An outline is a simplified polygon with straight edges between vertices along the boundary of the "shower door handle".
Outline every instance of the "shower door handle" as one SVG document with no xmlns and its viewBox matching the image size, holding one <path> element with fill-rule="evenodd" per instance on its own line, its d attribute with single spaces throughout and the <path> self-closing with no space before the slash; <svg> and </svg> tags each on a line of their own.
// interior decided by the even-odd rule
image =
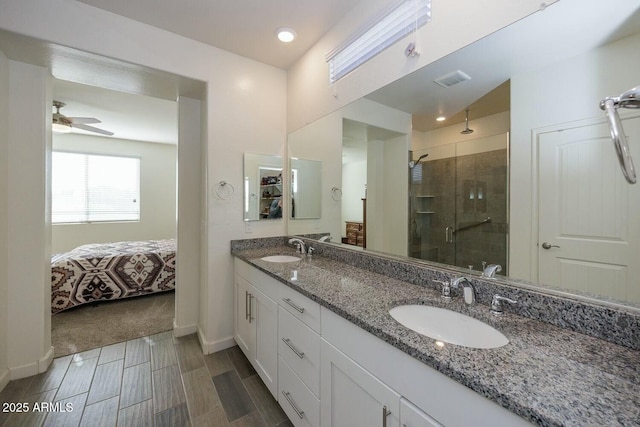
<svg viewBox="0 0 640 427">
<path fill-rule="evenodd" d="M 453 227 L 447 226 L 445 229 L 445 243 L 453 243 L 453 235 L 454 231 Z"/>
<path fill-rule="evenodd" d="M 560 248 L 560 246 L 556 245 L 552 245 L 547 242 L 544 242 L 541 244 L 542 248 L 547 250 L 555 247 L 556 248 Z"/>
</svg>

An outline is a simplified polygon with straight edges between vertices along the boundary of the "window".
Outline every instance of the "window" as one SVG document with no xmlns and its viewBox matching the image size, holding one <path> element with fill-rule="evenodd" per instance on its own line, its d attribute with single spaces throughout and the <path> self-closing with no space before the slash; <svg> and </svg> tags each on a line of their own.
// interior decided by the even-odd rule
<svg viewBox="0 0 640 427">
<path fill-rule="evenodd" d="M 353 70 L 402 38 L 412 33 L 431 20 L 431 0 L 403 0 L 371 25 L 366 26 L 356 35 L 325 56 L 329 66 L 329 73 L 330 83 L 334 83 Z"/>
<path fill-rule="evenodd" d="M 52 157 L 52 223 L 81 223 L 115 221 L 140 221 L 139 187 L 140 158 L 106 156 L 64 152 L 53 152 Z"/>
</svg>

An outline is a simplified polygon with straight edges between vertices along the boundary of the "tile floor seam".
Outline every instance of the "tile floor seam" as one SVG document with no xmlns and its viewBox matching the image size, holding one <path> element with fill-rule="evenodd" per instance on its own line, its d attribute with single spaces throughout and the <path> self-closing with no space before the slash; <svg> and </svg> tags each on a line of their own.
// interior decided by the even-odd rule
<svg viewBox="0 0 640 427">
<path fill-rule="evenodd" d="M 175 393 L 181 394 L 177 399 L 167 401 L 170 406 L 158 412 L 156 393 L 158 389 L 157 379 L 153 374 L 157 371 L 152 370 L 152 347 L 153 341 L 148 337 L 143 337 L 147 345 L 141 345 L 138 349 L 148 348 L 149 360 L 125 367 L 125 363 L 127 355 L 127 344 L 120 357 L 98 365 L 104 349 L 107 346 L 82 352 L 86 355 L 96 355 L 87 359 L 78 358 L 79 353 L 71 356 L 66 364 L 59 365 L 55 368 L 63 370 L 63 374 L 56 372 L 53 383 L 58 382 L 57 386 L 48 385 L 43 388 L 52 387 L 48 390 L 43 390 L 28 394 L 30 390 L 34 390 L 46 383 L 49 378 L 41 377 L 37 380 L 33 377 L 15 387 L 19 392 L 16 398 L 19 401 L 29 396 L 33 397 L 39 395 L 41 399 L 48 399 L 47 395 L 51 395 L 51 402 L 59 401 L 64 402 L 75 399 L 82 399 L 82 395 L 86 395 L 82 407 L 75 410 L 81 411 L 78 419 L 79 425 L 88 421 L 83 418 L 88 414 L 103 410 L 108 410 L 109 421 L 115 426 L 127 419 L 136 420 L 131 416 L 142 417 L 151 426 L 159 426 L 158 422 L 164 422 L 157 417 L 162 413 L 165 422 L 170 419 L 187 417 L 192 426 L 196 419 L 200 419 L 200 423 L 210 422 L 216 417 L 224 416 L 228 425 L 237 425 L 239 420 L 244 419 L 243 423 L 248 423 L 252 426 L 258 425 L 272 427 L 268 422 L 267 414 L 262 412 L 259 400 L 262 395 L 252 387 L 251 388 L 256 394 L 252 393 L 246 380 L 255 376 L 255 381 L 262 381 L 258 374 L 254 371 L 252 375 L 248 375 L 246 368 L 250 366 L 240 348 L 235 348 L 222 350 L 218 353 L 225 352 L 223 357 L 212 359 L 222 361 L 218 366 L 214 363 L 207 364 L 207 355 L 202 354 L 202 349 L 198 341 L 199 352 L 195 354 L 192 339 L 182 340 L 188 342 L 191 350 L 183 353 L 188 359 L 187 363 L 180 364 L 178 357 L 178 351 L 177 346 L 182 344 L 171 333 L 164 336 L 157 336 L 164 338 L 160 341 L 173 338 L 173 343 L 171 347 L 176 362 L 159 369 L 171 368 L 174 374 L 167 376 L 173 380 L 168 382 L 168 387 L 177 387 L 178 374 L 180 383 Z M 205 375 L 212 389 L 220 399 L 220 394 L 213 379 L 212 370 L 224 369 L 224 372 L 216 372 L 216 376 L 227 372 L 230 376 L 235 374 L 242 385 L 242 393 L 249 397 L 254 410 L 230 422 L 229 414 L 220 400 L 216 406 L 206 407 L 207 411 L 197 417 L 193 417 L 194 400 L 189 398 L 189 394 L 194 392 L 187 393 L 187 383 L 184 375 L 201 368 L 205 368 L 201 375 Z M 110 396 L 106 393 L 97 400 L 87 404 L 90 395 L 94 386 L 99 385 L 95 381 L 99 379 L 99 368 L 108 363 L 119 362 L 123 365 L 117 378 L 108 379 L 119 386 L 112 389 L 117 389 L 118 393 Z M 150 391 L 145 391 L 146 386 L 138 381 L 132 384 L 136 386 L 141 385 L 137 390 L 136 399 L 148 397 L 139 401 L 130 397 L 128 402 L 124 400 L 126 391 L 124 388 L 125 384 L 125 374 L 130 367 L 145 373 L 140 379 L 144 379 L 144 375 L 149 375 Z M 87 371 L 91 372 L 91 378 L 81 388 L 76 385 L 81 384 L 88 379 L 70 370 L 74 362 L 79 369 L 82 362 L 89 361 L 93 364 L 93 368 Z M 58 400 L 57 396 L 66 380 L 70 382 L 65 387 L 75 392 L 71 395 Z M 112 404 L 104 409 L 92 406 L 94 405 L 105 405 L 110 399 L 114 400 Z M 8 427 L 7 422 L 17 422 L 15 418 L 11 421 L 6 418 L 0 426 Z M 47 414 L 38 425 L 43 426 L 51 414 Z M 286 418 L 276 425 L 291 425 Z M 124 411 L 137 405 L 141 405 L 128 414 Z M 59 418 L 55 420 L 52 414 L 50 422 L 60 422 Z M 137 361 L 139 354 L 130 358 Z M 183 367 L 192 368 L 183 372 Z M 75 391 L 86 388 L 82 393 Z M 273 403 L 278 406 L 277 400 L 273 399 Z M 200 367 L 194 368 L 195 361 Z M 268 392 L 269 397 L 273 398 L 272 394 Z M 127 402 L 129 406 L 121 406 Z M 131 345 L 128 350 L 133 351 Z M 40 385 L 35 381 L 41 381 Z M 243 379 L 241 375 L 246 375 Z M 59 382 L 55 379 L 59 377 Z M 264 407 L 265 412 L 268 407 Z M 68 377 L 69 373 L 73 376 Z M 275 423 L 276 419 L 271 421 Z M 169 384 L 174 381 L 173 385 Z M 105 356 L 112 357 L 112 355 Z M 101 393 L 101 391 L 94 392 Z"/>
</svg>

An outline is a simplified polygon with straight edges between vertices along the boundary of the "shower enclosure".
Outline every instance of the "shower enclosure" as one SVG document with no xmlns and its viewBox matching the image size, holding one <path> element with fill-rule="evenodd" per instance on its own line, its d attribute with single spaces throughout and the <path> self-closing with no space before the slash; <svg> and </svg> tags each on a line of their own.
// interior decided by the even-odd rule
<svg viewBox="0 0 640 427">
<path fill-rule="evenodd" d="M 409 163 L 409 256 L 413 257 L 466 268 L 473 266 L 474 270 L 482 270 L 483 263 L 502 265 L 502 274 L 507 275 L 508 213 L 508 134 L 504 134 L 434 147 L 410 153 L 410 159 L 429 154 L 427 158 Z"/>
</svg>

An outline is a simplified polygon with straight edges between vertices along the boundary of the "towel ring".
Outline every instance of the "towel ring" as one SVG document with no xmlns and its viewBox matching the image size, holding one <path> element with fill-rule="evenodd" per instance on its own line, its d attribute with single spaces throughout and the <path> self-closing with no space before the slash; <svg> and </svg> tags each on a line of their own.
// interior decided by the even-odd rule
<svg viewBox="0 0 640 427">
<path fill-rule="evenodd" d="M 342 197 L 342 190 L 336 187 L 332 187 L 331 192 L 331 196 L 334 201 L 340 201 Z"/>
<path fill-rule="evenodd" d="M 235 191 L 235 190 L 232 184 L 223 180 L 218 183 L 215 190 L 216 194 L 219 198 L 223 200 L 227 200 L 231 199 Z"/>
</svg>

